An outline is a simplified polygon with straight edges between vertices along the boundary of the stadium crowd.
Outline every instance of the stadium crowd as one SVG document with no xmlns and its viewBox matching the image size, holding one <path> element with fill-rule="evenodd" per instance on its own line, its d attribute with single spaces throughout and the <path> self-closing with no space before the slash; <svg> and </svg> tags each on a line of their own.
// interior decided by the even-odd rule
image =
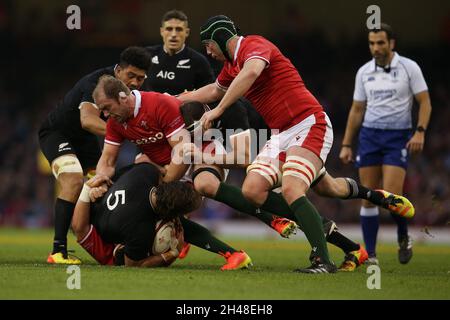
<svg viewBox="0 0 450 320">
<path fill-rule="evenodd" d="M 42 34 L 16 34 L 7 28 L 0 10 L 0 36 L 9 42 L 8 50 L 0 50 L 0 61 L 4 75 L 0 80 L 0 182 L 0 225 L 32 227 L 49 226 L 52 222 L 52 211 L 55 194 L 54 180 L 44 158 L 40 157 L 37 136 L 38 125 L 58 101 L 80 76 L 108 64 L 113 65 L 118 54 L 126 45 L 109 47 L 80 44 L 76 37 L 70 38 L 57 33 L 47 35 L 43 41 Z M 450 39 L 442 37 L 441 43 L 434 48 L 406 47 L 399 43 L 398 50 L 418 62 L 421 66 L 429 87 L 433 109 L 430 125 L 426 135 L 425 148 L 422 154 L 411 159 L 405 186 L 405 194 L 415 205 L 417 213 L 411 224 L 420 226 L 441 225 L 446 224 L 450 217 L 450 133 L 446 130 L 450 116 L 450 66 L 447 58 L 450 54 Z M 283 28 L 284 32 L 266 36 L 278 45 L 300 71 L 307 85 L 323 105 L 333 124 L 335 132 L 335 141 L 327 163 L 327 170 L 334 176 L 357 177 L 357 170 L 352 166 L 344 166 L 340 161 L 338 155 L 353 92 L 354 76 L 359 66 L 370 59 L 364 32 L 356 40 L 343 36 L 339 43 L 332 43 L 318 31 L 302 32 L 293 28 Z M 359 201 L 348 201 L 330 200 L 311 195 L 311 200 L 324 215 L 339 222 L 359 222 Z M 249 216 L 235 212 L 225 205 L 208 199 L 194 217 L 221 219 L 232 218 L 245 219 Z M 228 182 L 241 185 L 245 172 L 233 170 L 230 175 Z M 386 215 L 381 215 L 382 222 L 392 222 Z"/>
</svg>

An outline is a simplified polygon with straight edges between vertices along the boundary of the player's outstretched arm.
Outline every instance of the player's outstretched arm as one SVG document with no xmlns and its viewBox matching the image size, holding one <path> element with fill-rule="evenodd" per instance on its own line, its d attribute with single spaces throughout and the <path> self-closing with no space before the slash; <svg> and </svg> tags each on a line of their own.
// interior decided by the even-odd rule
<svg viewBox="0 0 450 320">
<path fill-rule="evenodd" d="M 211 128 L 213 121 L 220 117 L 227 108 L 228 108 L 247 92 L 266 67 L 267 65 L 266 61 L 259 59 L 249 59 L 244 65 L 242 69 L 230 85 L 217 107 L 212 110 L 207 112 L 202 116 L 201 121 L 202 121 L 204 130 Z"/>
<path fill-rule="evenodd" d="M 96 135 L 105 136 L 106 132 L 106 122 L 100 118 L 100 111 L 95 104 L 88 102 L 81 103 L 79 108 L 80 110 L 80 122 L 83 129 Z"/>
<path fill-rule="evenodd" d="M 145 267 L 149 268 L 154 267 L 161 267 L 166 265 L 166 263 L 162 257 L 160 255 L 156 256 L 150 256 L 142 260 L 136 261 L 129 258 L 125 255 L 125 266 L 130 267 Z"/>
<path fill-rule="evenodd" d="M 190 163 L 186 163 L 186 162 L 183 156 L 183 145 L 190 142 L 191 138 L 189 132 L 183 129 L 169 138 L 168 141 L 172 148 L 172 152 L 171 161 L 166 167 L 165 165 L 166 173 L 163 178 L 163 182 L 169 182 L 178 180 L 182 178 L 185 174 L 189 167 Z"/>
<path fill-rule="evenodd" d="M 101 157 L 100 158 L 96 168 L 96 175 L 104 176 L 113 177 L 113 176 L 115 172 L 115 166 L 117 159 L 119 151 L 119 146 L 114 145 L 106 143 L 105 142 Z"/>
<path fill-rule="evenodd" d="M 198 101 L 204 103 L 211 103 L 220 100 L 224 96 L 225 92 L 218 87 L 215 83 L 211 83 L 196 90 L 180 94 L 177 98 L 182 101 Z"/>
<path fill-rule="evenodd" d="M 80 241 L 86 237 L 89 232 L 90 228 L 90 209 L 89 186 L 85 185 L 75 206 L 71 224 L 72 229 L 78 241 Z"/>
<path fill-rule="evenodd" d="M 125 255 L 125 266 L 134 267 L 148 267 L 146 268 L 155 267 L 167 267 L 171 265 L 177 258 L 183 246 L 184 242 L 183 232 L 180 232 L 177 237 L 172 237 L 169 251 L 159 255 L 153 255 L 141 260 L 137 261 L 131 259 Z"/>
<path fill-rule="evenodd" d="M 184 154 L 186 158 L 190 158 L 192 160 L 201 159 L 203 163 L 216 165 L 222 168 L 230 169 L 233 168 L 246 168 L 251 162 L 250 148 L 251 136 L 250 130 L 247 130 L 240 133 L 230 136 L 230 142 L 232 147 L 231 151 L 223 154 L 218 154 L 204 153 L 193 144 L 184 144 Z"/>
</svg>

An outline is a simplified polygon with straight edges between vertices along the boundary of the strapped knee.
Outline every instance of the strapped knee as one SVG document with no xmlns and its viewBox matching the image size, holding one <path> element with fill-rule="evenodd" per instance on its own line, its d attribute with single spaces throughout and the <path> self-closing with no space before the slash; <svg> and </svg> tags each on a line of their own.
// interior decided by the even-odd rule
<svg viewBox="0 0 450 320">
<path fill-rule="evenodd" d="M 78 173 L 83 174 L 83 170 L 81 164 L 77 158 L 71 155 L 64 155 L 60 157 L 59 157 L 53 161 L 52 166 L 52 172 L 56 179 L 58 179 L 59 175 L 62 173 Z"/>
<path fill-rule="evenodd" d="M 247 167 L 247 174 L 250 172 L 254 172 L 259 174 L 265 178 L 270 184 L 272 188 L 277 187 L 281 185 L 281 172 L 278 167 L 268 162 L 261 160 L 255 160 L 251 165 Z"/>
<path fill-rule="evenodd" d="M 282 168 L 283 172 L 283 176 L 293 176 L 298 178 L 302 180 L 309 187 L 316 178 L 316 172 L 315 168 L 312 163 L 308 160 L 304 158 L 297 156 L 288 156 L 285 163 Z"/>
</svg>

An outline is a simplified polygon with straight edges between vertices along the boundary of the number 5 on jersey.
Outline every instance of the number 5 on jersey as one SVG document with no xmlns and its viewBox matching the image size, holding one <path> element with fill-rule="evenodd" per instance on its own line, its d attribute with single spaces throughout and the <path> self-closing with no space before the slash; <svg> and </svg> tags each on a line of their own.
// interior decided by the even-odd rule
<svg viewBox="0 0 450 320">
<path fill-rule="evenodd" d="M 112 204 L 112 199 L 111 199 L 113 195 L 112 193 L 109 195 L 106 202 L 107 202 L 107 206 L 110 211 L 114 210 L 117 206 L 119 203 L 119 199 L 122 205 L 125 204 L 125 190 L 118 190 L 114 192 L 114 201 Z"/>
</svg>

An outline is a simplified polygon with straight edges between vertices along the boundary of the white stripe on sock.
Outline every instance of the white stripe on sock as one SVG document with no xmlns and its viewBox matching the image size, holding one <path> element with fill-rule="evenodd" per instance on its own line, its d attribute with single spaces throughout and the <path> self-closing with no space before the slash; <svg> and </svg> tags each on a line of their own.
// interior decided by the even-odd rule
<svg viewBox="0 0 450 320">
<path fill-rule="evenodd" d="M 379 215 L 379 211 L 378 207 L 371 207 L 369 208 L 361 207 L 360 214 L 360 216 L 370 217 L 371 216 L 377 216 Z"/>
</svg>

